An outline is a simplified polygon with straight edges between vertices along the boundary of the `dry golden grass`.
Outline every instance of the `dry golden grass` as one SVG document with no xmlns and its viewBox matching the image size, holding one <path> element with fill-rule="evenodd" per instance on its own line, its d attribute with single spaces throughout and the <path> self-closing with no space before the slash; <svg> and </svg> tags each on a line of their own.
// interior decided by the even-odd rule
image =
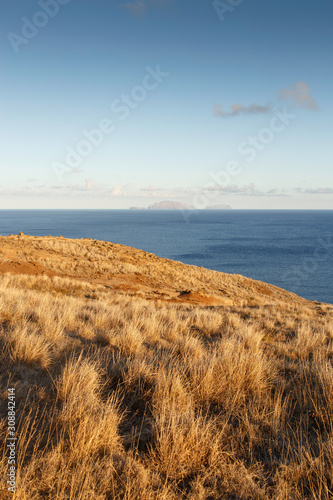
<svg viewBox="0 0 333 500">
<path fill-rule="evenodd" d="M 274 286 L 237 275 L 232 275 L 187 265 L 166 259 L 161 259 L 150 253 L 116 244 L 89 239 L 75 240 L 47 237 L 19 236 L 0 237 L 0 273 L 10 272 L 17 274 L 43 275 L 55 278 L 56 292 L 65 294 L 80 293 L 78 281 L 82 280 L 92 285 L 88 291 L 93 294 L 96 287 L 103 286 L 114 291 L 128 293 L 145 298 L 196 303 L 235 305 L 258 305 L 287 303 L 306 304 L 305 300 L 292 293 L 285 291 Z M 75 279 L 75 285 L 62 288 L 56 281 L 56 277 Z"/>
<path fill-rule="evenodd" d="M 329 499 L 333 496 L 333 309 L 330 305 L 311 303 L 279 290 L 271 295 L 262 294 L 260 286 L 253 281 L 251 291 L 241 290 L 242 278 L 175 264 L 175 278 L 183 285 L 192 279 L 192 289 L 197 291 L 203 286 L 212 295 L 218 283 L 223 283 L 230 297 L 239 289 L 235 302 L 217 305 L 184 303 L 168 298 L 152 299 L 150 291 L 138 292 L 110 289 L 102 282 L 94 282 L 87 259 L 80 264 L 86 269 L 87 281 L 56 275 L 0 275 L 0 315 L 1 399 L 0 428 L 2 447 L 0 457 L 0 499 L 66 499 L 210 500 L 227 499 Z M 55 252 L 54 270 L 61 274 L 61 252 L 65 252 L 63 269 L 73 272 L 67 250 L 95 260 L 97 254 L 83 242 L 28 238 L 23 262 L 31 262 L 31 246 L 35 245 L 39 252 L 48 248 Z M 16 388 L 17 446 L 17 478 L 15 495 L 7 492 L 7 387 Z M 158 280 L 158 269 L 170 272 L 170 291 L 172 278 L 172 264 L 160 262 L 155 267 L 138 251 L 137 273 L 152 273 Z M 99 266 L 110 270 L 121 264 L 101 260 Z M 3 252 L 15 251 L 17 237 L 13 237 Z M 97 243 L 98 252 L 108 254 L 108 244 Z M 2 263 L 19 259 L 16 255 L 3 257 Z M 130 256 L 130 249 L 123 247 L 122 251 Z"/>
</svg>

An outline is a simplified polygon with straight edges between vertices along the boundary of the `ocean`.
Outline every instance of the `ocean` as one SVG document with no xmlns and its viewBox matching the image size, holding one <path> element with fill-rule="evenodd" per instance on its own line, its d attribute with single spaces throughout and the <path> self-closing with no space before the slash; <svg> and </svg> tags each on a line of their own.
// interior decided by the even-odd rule
<svg viewBox="0 0 333 500">
<path fill-rule="evenodd" d="M 333 303 L 332 281 L 333 277 L 333 211 L 306 211 L 208 210 L 183 212 L 179 211 L 127 210 L 0 210 L 0 235 L 18 234 L 21 230 L 26 234 L 44 236 L 42 235 L 62 236 L 72 238 L 91 238 L 119 243 L 152 252 L 159 256 L 223 272 L 238 274 L 270 283 L 296 293 L 308 299 L 329 303 Z"/>
</svg>

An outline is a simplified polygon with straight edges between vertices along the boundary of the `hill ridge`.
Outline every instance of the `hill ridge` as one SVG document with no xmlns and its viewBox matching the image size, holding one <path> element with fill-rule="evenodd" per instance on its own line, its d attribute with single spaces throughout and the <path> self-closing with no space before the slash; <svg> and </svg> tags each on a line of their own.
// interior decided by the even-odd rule
<svg viewBox="0 0 333 500">
<path fill-rule="evenodd" d="M 296 303 L 311 306 L 315 303 L 276 286 L 239 275 L 215 271 L 159 257 L 152 253 L 123 245 L 89 238 L 83 239 L 75 239 L 47 236 L 41 237 L 21 234 L 0 237 L 0 273 L 57 276 L 87 282 L 94 285 L 103 286 L 117 293 L 127 293 L 154 300 L 175 301 L 207 305 L 257 305 L 282 303 Z"/>
</svg>

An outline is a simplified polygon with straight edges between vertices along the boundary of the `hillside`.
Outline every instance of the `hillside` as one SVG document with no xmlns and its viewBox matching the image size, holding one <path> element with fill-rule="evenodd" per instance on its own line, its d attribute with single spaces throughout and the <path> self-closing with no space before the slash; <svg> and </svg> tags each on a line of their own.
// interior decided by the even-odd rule
<svg viewBox="0 0 333 500">
<path fill-rule="evenodd" d="M 282 289 L 237 275 L 219 273 L 159 258 L 152 254 L 120 245 L 88 239 L 70 240 L 64 238 L 21 236 L 0 237 L 0 353 L 1 411 L 0 498 L 20 500 L 43 499 L 211 500 L 228 499 L 331 499 L 333 492 L 333 306 L 306 300 Z M 8 388 L 15 389 L 16 435 L 16 493 L 7 491 L 8 458 L 7 435 Z"/>
<path fill-rule="evenodd" d="M 43 276 L 68 278 L 86 282 L 117 293 L 122 292 L 148 299 L 159 299 L 165 301 L 218 305 L 243 305 L 294 304 L 306 304 L 310 307 L 315 305 L 298 296 L 272 285 L 246 278 L 240 275 L 232 275 L 187 265 L 167 259 L 158 258 L 154 254 L 117 244 L 89 239 L 76 240 L 48 237 L 36 237 L 21 235 L 19 236 L 0 237 L 0 273 L 26 274 L 32 276 Z"/>
</svg>

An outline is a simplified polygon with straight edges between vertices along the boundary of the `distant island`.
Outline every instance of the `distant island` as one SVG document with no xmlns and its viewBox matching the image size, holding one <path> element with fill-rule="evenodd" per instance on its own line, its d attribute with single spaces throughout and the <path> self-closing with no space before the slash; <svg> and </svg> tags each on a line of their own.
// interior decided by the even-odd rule
<svg viewBox="0 0 333 500">
<path fill-rule="evenodd" d="M 145 209 L 152 210 L 193 210 L 197 209 L 193 206 L 185 203 L 174 201 L 160 201 L 162 202 L 157 202 L 148 206 L 147 208 L 143 207 L 130 207 L 130 210 L 147 210 Z M 210 210 L 228 210 L 233 208 L 229 205 L 221 204 L 219 205 L 209 206 L 204 209 Z"/>
</svg>

